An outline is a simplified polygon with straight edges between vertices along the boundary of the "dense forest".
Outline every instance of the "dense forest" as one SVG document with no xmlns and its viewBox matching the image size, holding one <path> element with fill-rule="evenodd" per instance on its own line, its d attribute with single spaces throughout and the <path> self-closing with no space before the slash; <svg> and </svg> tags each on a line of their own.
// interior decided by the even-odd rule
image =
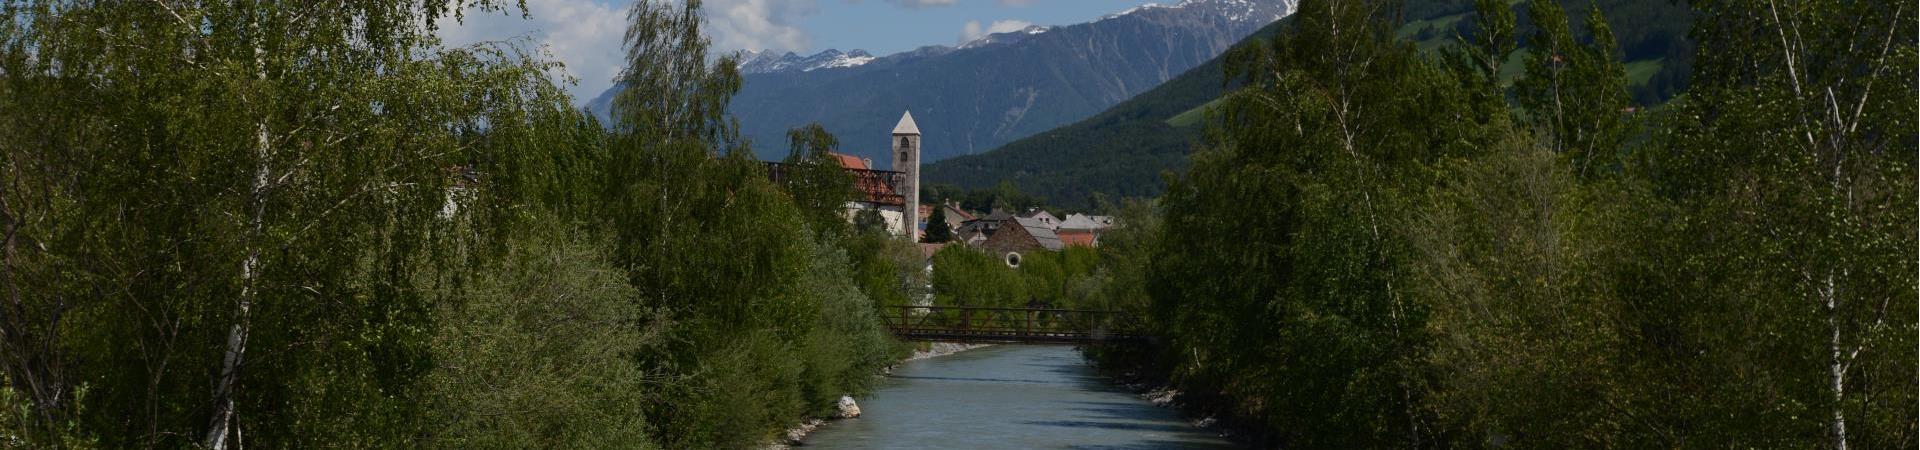
<svg viewBox="0 0 1920 450">
<path fill-rule="evenodd" d="M 1292 448 L 1916 448 L 1916 199 L 1916 3 L 1910 0 L 1702 1 L 1694 4 L 1696 52 L 1689 87 L 1660 109 L 1637 109 L 1604 9 L 1564 10 L 1553 0 L 1527 0 L 1522 10 L 1536 26 L 1520 29 L 1506 0 L 1478 0 L 1470 44 L 1431 55 L 1397 34 L 1397 2 L 1305 0 L 1288 29 L 1228 56 L 1227 71 L 1239 83 L 1205 119 L 1204 143 L 1131 239 L 1102 239 L 1143 257 L 1102 259 L 1108 272 L 1140 274 L 1132 286 L 1112 285 L 1113 299 L 1145 316 L 1163 340 L 1153 347 L 1104 347 L 1091 353 L 1109 369 L 1169 383 L 1190 407 L 1230 423 L 1259 445 Z M 1507 84 L 1502 67 L 1516 57 L 1522 68 Z"/>
<path fill-rule="evenodd" d="M 854 228 L 839 216 L 849 183 L 826 154 L 836 142 L 815 126 L 792 134 L 793 177 L 775 185 L 736 134 L 723 106 L 742 83 L 732 60 L 709 58 L 698 2 L 640 2 L 631 10 L 626 73 L 611 124 L 577 111 L 552 77 L 554 66 L 515 42 L 447 48 L 434 35 L 436 20 L 468 14 L 537 14 L 511 2 L 418 0 L 85 2 L 5 1 L 0 22 L 0 307 L 0 448 L 738 448 L 758 445 L 804 417 L 825 415 L 843 394 L 860 394 L 902 352 L 876 320 L 875 305 L 901 303 L 924 283 L 918 251 L 875 230 Z"/>
</svg>

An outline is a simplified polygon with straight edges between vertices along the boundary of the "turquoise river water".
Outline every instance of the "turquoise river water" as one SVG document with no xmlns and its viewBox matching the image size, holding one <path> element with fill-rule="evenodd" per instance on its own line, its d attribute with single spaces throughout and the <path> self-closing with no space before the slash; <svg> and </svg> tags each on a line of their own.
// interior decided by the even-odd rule
<svg viewBox="0 0 1920 450">
<path fill-rule="evenodd" d="M 805 438 L 802 449 L 1227 449 L 1235 448 L 1223 439 L 1186 423 L 1172 410 L 1156 407 L 1095 373 L 1072 347 L 1009 345 L 978 349 L 941 357 L 905 362 L 866 399 L 859 400 L 863 417 L 832 422 Z"/>
</svg>

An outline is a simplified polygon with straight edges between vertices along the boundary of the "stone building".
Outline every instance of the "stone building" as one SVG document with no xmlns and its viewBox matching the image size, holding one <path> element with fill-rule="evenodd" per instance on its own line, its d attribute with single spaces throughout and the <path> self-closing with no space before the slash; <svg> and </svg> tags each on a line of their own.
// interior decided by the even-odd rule
<svg viewBox="0 0 1920 450">
<path fill-rule="evenodd" d="M 904 173 L 902 182 L 897 185 L 899 195 L 903 197 L 905 204 L 900 211 L 903 215 L 902 221 L 905 229 L 901 234 L 912 242 L 919 242 L 923 228 L 919 205 L 919 169 L 921 150 L 921 134 L 909 111 L 904 113 L 892 132 L 893 171 Z"/>
<path fill-rule="evenodd" d="M 980 243 L 980 247 L 991 254 L 1001 257 L 1008 265 L 1018 266 L 1023 254 L 1029 254 L 1035 251 L 1057 251 L 1063 249 L 1063 244 L 1059 237 L 1050 226 L 1036 219 L 1016 217 L 1000 226 Z"/>
</svg>

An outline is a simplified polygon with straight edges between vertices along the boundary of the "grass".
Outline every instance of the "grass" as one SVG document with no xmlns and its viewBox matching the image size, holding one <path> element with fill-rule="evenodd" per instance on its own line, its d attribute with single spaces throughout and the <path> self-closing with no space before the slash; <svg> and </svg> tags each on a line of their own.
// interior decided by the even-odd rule
<svg viewBox="0 0 1920 450">
<path fill-rule="evenodd" d="M 1655 59 L 1636 61 L 1627 63 L 1625 67 L 1629 84 L 1636 86 L 1644 85 L 1656 74 L 1662 69 L 1665 58 L 1655 58 Z"/>
<path fill-rule="evenodd" d="M 1194 108 L 1188 110 L 1167 119 L 1164 122 L 1169 125 L 1177 128 L 1191 126 L 1200 123 L 1205 117 L 1206 112 L 1214 107 L 1221 102 L 1224 97 L 1220 97 Z"/>
<path fill-rule="evenodd" d="M 1408 23 L 1396 30 L 1396 35 L 1402 39 L 1410 39 L 1424 29 L 1431 27 L 1440 30 L 1447 30 L 1452 28 L 1460 21 L 1466 18 L 1470 13 L 1455 14 L 1427 19 L 1416 20 Z"/>
</svg>

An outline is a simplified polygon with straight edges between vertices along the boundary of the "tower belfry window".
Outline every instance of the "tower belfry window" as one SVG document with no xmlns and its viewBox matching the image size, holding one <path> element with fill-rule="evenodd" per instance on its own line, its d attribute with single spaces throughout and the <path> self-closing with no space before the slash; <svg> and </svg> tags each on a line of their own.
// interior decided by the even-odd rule
<svg viewBox="0 0 1920 450">
<path fill-rule="evenodd" d="M 902 149 L 912 148 L 911 141 L 906 137 L 901 137 L 899 147 L 904 148 Z"/>
</svg>

